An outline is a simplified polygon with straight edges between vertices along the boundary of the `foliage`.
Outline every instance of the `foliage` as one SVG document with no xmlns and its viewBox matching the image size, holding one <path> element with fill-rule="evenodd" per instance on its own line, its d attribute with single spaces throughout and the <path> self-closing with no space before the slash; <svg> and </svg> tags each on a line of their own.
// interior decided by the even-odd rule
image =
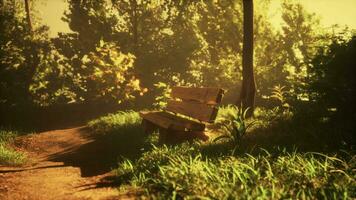
<svg viewBox="0 0 356 200">
<path fill-rule="evenodd" d="M 271 96 L 270 97 L 270 98 L 275 99 L 279 102 L 279 106 L 282 107 L 288 108 L 289 106 L 289 105 L 286 101 L 286 96 L 287 92 L 285 90 L 285 86 L 277 85 L 273 87 Z"/>
<path fill-rule="evenodd" d="M 197 147 L 183 145 L 182 146 L 153 148 L 138 160 L 134 162 L 127 160 L 121 163 L 115 171 L 119 178 L 124 178 L 130 185 L 144 187 L 148 197 L 161 199 L 174 198 L 224 199 L 237 198 L 241 199 L 258 198 L 262 199 L 301 198 L 352 198 L 355 190 L 354 172 L 355 158 L 350 155 L 346 160 L 333 156 L 329 156 L 317 153 L 299 153 L 295 152 L 289 153 L 282 150 L 271 153 L 264 151 L 255 155 L 247 154 L 237 157 L 226 156 L 214 158 L 205 157 L 197 151 Z"/>
<path fill-rule="evenodd" d="M 218 144 L 214 143 L 203 144 L 198 142 L 181 144 L 172 146 L 157 146 L 157 140 L 146 140 L 143 153 L 133 158 L 120 158 L 118 167 L 114 171 L 121 188 L 128 185 L 143 189 L 143 196 L 150 198 L 164 199 L 171 198 L 205 198 L 222 199 L 237 198 L 246 199 L 253 198 L 270 199 L 293 198 L 321 198 L 332 199 L 355 198 L 354 194 L 356 190 L 355 175 L 355 157 L 353 151 L 323 154 L 316 152 L 289 150 L 282 148 L 276 148 L 275 144 L 286 145 L 278 140 L 279 136 L 266 133 L 263 129 L 273 132 L 280 131 L 286 140 L 291 141 L 295 145 L 294 137 L 302 137 L 301 144 L 306 144 L 311 136 L 305 134 L 319 129 L 314 122 L 306 123 L 309 119 L 299 121 L 294 119 L 286 123 L 279 120 L 250 132 L 254 135 L 253 144 L 261 147 L 265 141 L 269 150 L 256 150 L 256 146 L 249 153 L 245 153 L 248 149 L 245 144 L 248 138 L 241 138 L 245 141 L 241 146 L 241 150 L 238 155 L 230 156 L 229 146 L 225 143 Z M 95 132 L 115 133 L 117 135 L 126 135 L 131 137 L 133 133 L 139 129 L 138 114 L 134 112 L 120 113 L 113 115 L 109 115 L 89 123 Z M 234 106 L 220 108 L 218 118 L 225 118 L 231 114 L 236 115 L 237 111 Z M 256 116 L 256 120 L 269 120 L 268 111 L 256 109 L 260 113 Z M 266 137 L 259 140 L 256 130 Z M 275 125 L 280 126 L 280 130 L 276 129 Z M 133 127 L 128 130 L 123 127 Z M 313 147 L 317 146 L 312 141 Z M 279 113 L 270 115 L 275 116 Z"/>
<path fill-rule="evenodd" d="M 92 120 L 88 122 L 88 127 L 92 129 L 95 133 L 99 134 L 103 134 L 117 131 L 123 129 L 127 128 L 130 129 L 139 129 L 138 125 L 140 125 L 141 121 L 141 119 L 138 113 L 133 111 L 130 111 L 122 112 L 121 111 L 115 114 L 109 114 L 106 116 L 101 117 L 97 119 Z"/>
<path fill-rule="evenodd" d="M 197 150 L 194 145 L 188 143 L 184 143 L 179 146 L 174 146 L 170 147 L 165 145 L 158 147 L 152 144 L 152 148 L 148 151 L 142 154 L 140 158 L 134 162 L 133 162 L 128 159 L 124 160 L 119 164 L 118 168 L 113 171 L 121 181 L 123 183 L 129 183 L 134 186 L 138 186 L 142 184 L 142 182 L 147 181 L 146 177 L 150 176 L 158 172 L 159 174 L 160 166 L 168 164 L 171 156 L 175 154 L 183 155 L 196 154 Z M 143 172 L 138 174 L 137 172 Z"/>
<path fill-rule="evenodd" d="M 4 129 L 0 129 L 0 165 L 11 166 L 17 166 L 23 164 L 26 160 L 26 156 L 21 152 L 19 152 L 13 149 L 10 145 L 13 141 L 17 134 L 15 131 L 9 131 Z"/>
<path fill-rule="evenodd" d="M 26 158 L 24 154 L 13 149 L 2 143 L 0 143 L 0 165 L 11 166 L 17 166 L 22 164 L 25 162 Z"/>
<path fill-rule="evenodd" d="M 9 1 L 0 11 L 1 18 L 0 45 L 1 65 L 0 72 L 1 82 L 0 87 L 1 91 L 0 102 L 8 106 L 16 104 L 37 104 L 43 106 L 87 101 L 96 101 L 115 102 L 120 103 L 134 99 L 137 95 L 142 95 L 148 90 L 140 87 L 140 81 L 134 74 L 134 65 L 135 57 L 129 53 L 123 53 L 115 43 L 111 42 L 105 42 L 101 37 L 91 43 L 90 49 L 81 38 L 75 38 L 75 34 L 62 34 L 58 37 L 52 40 L 48 39 L 48 27 L 39 25 L 34 26 L 33 32 L 30 31 L 26 22 L 24 11 L 22 3 L 15 1 Z M 88 33 L 87 26 L 85 31 Z"/>
<path fill-rule="evenodd" d="M 309 68 L 308 67 L 309 76 L 307 80 L 308 85 L 307 85 L 311 101 L 316 103 L 326 111 L 335 113 L 344 119 L 350 117 L 355 119 L 355 113 L 356 109 L 354 99 L 356 92 L 355 84 L 356 85 L 355 77 L 356 73 L 355 69 L 356 67 L 356 60 L 354 56 L 356 52 L 356 38 L 355 34 L 352 38 L 347 37 L 347 34 L 343 33 L 333 39 L 333 42 L 327 47 L 320 47 L 317 56 L 313 59 Z"/>
<path fill-rule="evenodd" d="M 240 1 L 200 1 L 196 2 L 164 1 L 112 1 L 112 6 L 104 1 L 90 1 L 82 2 L 70 1 L 66 19 L 70 25 L 71 29 L 78 33 L 74 36 L 66 35 L 72 39 L 75 48 L 83 52 L 88 52 L 93 50 L 97 42 L 102 38 L 106 41 L 114 42 L 124 52 L 130 52 L 136 56 L 135 69 L 137 76 L 145 87 L 150 88 L 156 83 L 161 82 L 170 86 L 175 82 L 173 77 L 178 77 L 185 85 L 222 87 L 226 89 L 234 90 L 241 80 L 242 28 L 242 7 Z M 305 67 L 305 63 L 313 54 L 315 46 L 320 43 L 319 34 L 316 30 L 318 22 L 314 15 L 307 13 L 301 4 L 284 2 L 282 8 L 283 18 L 285 23 L 281 32 L 274 30 L 267 17 L 268 2 L 259 2 L 256 7 L 255 27 L 256 71 L 256 79 L 259 90 L 258 96 L 268 95 L 268 89 L 277 84 L 287 85 L 292 90 L 296 90 L 294 84 L 298 75 L 301 64 Z M 296 63 L 298 70 L 293 70 Z"/>
<path fill-rule="evenodd" d="M 12 103 L 19 100 L 18 96 L 26 96 L 24 101 L 38 104 L 44 106 L 57 104 L 78 103 L 89 101 L 101 101 L 115 103 L 133 100 L 137 96 L 146 92 L 148 88 L 154 88 L 146 94 L 150 106 L 155 97 L 163 97 L 153 85 L 160 82 L 167 85 L 206 86 L 221 87 L 234 94 L 241 80 L 242 28 L 242 5 L 240 1 L 140 1 L 136 0 L 114 1 L 95 0 L 79 1 L 70 0 L 63 20 L 69 23 L 72 33 L 61 33 L 49 41 L 46 27 L 37 25 L 32 35 L 28 32 L 21 3 L 7 4 L 10 8 L 1 10 L 4 30 L 1 38 L 2 60 L 6 64 L 1 73 L 2 102 Z M 305 96 L 299 85 L 306 76 L 306 66 L 315 53 L 315 46 L 329 42 L 329 37 L 321 37 L 316 17 L 306 12 L 302 5 L 285 1 L 282 5 L 283 26 L 281 31 L 274 29 L 268 19 L 268 1 L 256 3 L 255 16 L 255 63 L 256 67 L 257 97 L 268 96 L 270 88 L 278 84 L 285 85 L 295 97 Z"/>
<path fill-rule="evenodd" d="M 36 77 L 38 83 L 32 87 L 36 94 L 42 97 L 41 102 L 45 102 L 48 104 L 59 103 L 68 103 L 88 101 L 103 101 L 110 102 L 115 101 L 118 103 L 134 99 L 136 96 L 141 95 L 148 90 L 140 87 L 140 82 L 133 74 L 133 70 L 134 56 L 130 54 L 124 54 L 113 44 L 100 40 L 98 46 L 91 52 L 80 57 L 76 54 L 70 59 L 64 57 L 56 52 L 52 52 L 58 60 L 51 64 L 54 68 L 43 68 L 38 77 Z"/>
<path fill-rule="evenodd" d="M 4 130 L 6 129 L 1 128 L 0 131 L 0 143 L 14 142 L 13 141 L 14 139 L 17 135 L 18 134 L 14 131 Z"/>
<path fill-rule="evenodd" d="M 257 97 L 269 96 L 270 89 L 277 85 L 281 85 L 285 86 L 294 98 L 303 98 L 305 95 L 301 87 L 304 83 L 304 79 L 307 75 L 307 65 L 316 53 L 317 47 L 327 44 L 330 40 L 330 38 L 325 36 L 329 32 L 321 28 L 318 18 L 315 14 L 307 12 L 303 5 L 294 1 L 282 1 L 281 7 L 282 25 L 281 30 L 277 30 L 274 34 L 268 35 L 263 38 L 263 43 L 270 43 L 267 41 L 274 41 L 270 44 L 262 49 L 257 45 L 255 50 L 257 59 L 260 64 L 256 64 L 256 80 L 258 92 L 257 93 Z"/>
<path fill-rule="evenodd" d="M 214 139 L 215 142 L 220 140 L 223 139 L 228 139 L 232 141 L 234 145 L 234 148 L 232 154 L 234 154 L 236 150 L 239 146 L 242 138 L 246 133 L 249 128 L 254 124 L 254 120 L 248 124 L 246 122 L 246 114 L 248 111 L 248 109 L 244 110 L 232 105 L 229 105 L 222 109 L 226 111 L 220 111 L 220 115 L 218 115 L 217 124 L 222 124 L 223 127 L 226 133 Z"/>
<path fill-rule="evenodd" d="M 33 82 L 32 78 L 36 73 L 37 67 L 45 62 L 49 53 L 49 42 L 47 37 L 48 27 L 36 24 L 36 20 L 32 20 L 36 25 L 31 33 L 31 31 L 26 21 L 24 11 L 24 7 L 22 2 L 12 0 L 1 6 L 0 13 L 0 26 L 2 27 L 0 31 L 0 92 L 0 103 L 8 105 L 30 103 L 32 98 L 29 90 L 30 86 Z"/>
<path fill-rule="evenodd" d="M 272 90 L 271 94 L 268 98 L 271 100 L 277 101 L 277 103 L 275 107 L 273 108 L 276 113 L 280 113 L 283 115 L 278 116 L 277 114 L 276 117 L 282 117 L 280 116 L 287 118 L 293 114 L 292 111 L 293 108 L 291 106 L 288 102 L 288 97 L 290 101 L 290 93 L 286 88 L 285 86 L 277 85 L 272 88 Z"/>
<path fill-rule="evenodd" d="M 152 105 L 160 109 L 161 109 L 165 107 L 169 98 L 170 98 L 171 89 L 170 86 L 162 82 L 159 82 L 155 84 L 154 85 L 159 92 L 159 95 L 155 97 L 155 103 Z"/>
<path fill-rule="evenodd" d="M 99 156 L 98 160 L 102 158 L 104 159 L 96 162 L 107 162 L 109 159 L 112 163 L 112 167 L 116 166 L 117 162 L 123 161 L 127 159 L 134 160 L 142 156 L 142 154 L 152 148 L 150 143 L 158 141 L 158 137 L 156 135 L 149 137 L 144 137 L 144 132 L 141 126 L 141 119 L 137 112 L 129 111 L 113 113 L 90 121 L 87 124 L 91 134 L 99 144 L 104 145 L 110 145 L 112 150 Z"/>
</svg>

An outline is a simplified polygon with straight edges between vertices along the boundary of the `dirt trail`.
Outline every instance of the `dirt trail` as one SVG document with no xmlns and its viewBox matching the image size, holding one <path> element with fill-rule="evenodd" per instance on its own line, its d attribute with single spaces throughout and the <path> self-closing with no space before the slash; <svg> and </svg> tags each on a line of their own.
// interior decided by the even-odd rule
<svg viewBox="0 0 356 200">
<path fill-rule="evenodd" d="M 65 199 L 133 199 L 134 197 L 127 194 L 120 194 L 114 181 L 113 176 L 110 172 L 112 167 L 115 166 L 116 159 L 111 153 L 115 151 L 115 147 L 106 141 L 95 138 L 90 133 L 85 127 L 51 131 L 20 137 L 16 145 L 21 147 L 26 152 L 31 160 L 30 165 L 19 168 L 0 167 L 0 199 L 11 200 L 32 199 L 36 200 Z"/>
</svg>

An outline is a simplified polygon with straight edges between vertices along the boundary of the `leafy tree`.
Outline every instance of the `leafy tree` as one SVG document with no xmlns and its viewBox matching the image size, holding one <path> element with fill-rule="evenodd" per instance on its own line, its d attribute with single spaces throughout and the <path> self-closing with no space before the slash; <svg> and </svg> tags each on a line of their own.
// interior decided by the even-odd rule
<svg viewBox="0 0 356 200">
<path fill-rule="evenodd" d="M 282 4 L 282 30 L 274 30 L 270 28 L 273 25 L 262 21 L 258 24 L 259 28 L 254 31 L 262 33 L 255 33 L 262 36 L 256 36 L 255 55 L 256 71 L 256 82 L 258 86 L 258 94 L 256 100 L 263 104 L 267 102 L 262 100 L 269 95 L 274 87 L 278 85 L 285 86 L 287 94 L 295 99 L 306 99 L 307 93 L 303 89 L 304 80 L 307 76 L 307 68 L 308 64 L 316 53 L 317 46 L 327 45 L 330 39 L 326 31 L 321 29 L 319 21 L 314 13 L 308 13 L 302 5 L 293 1 L 284 1 Z"/>
<path fill-rule="evenodd" d="M 26 37 L 20 36 L 21 31 L 10 32 L 11 27 L 18 27 L 13 23 L 5 26 L 2 51 L 6 52 L 3 60 L 7 62 L 6 66 L 14 66 L 18 69 L 6 68 L 7 78 L 2 79 L 5 100 L 11 97 L 14 101 L 17 96 L 25 96 L 27 100 L 43 105 L 72 102 L 93 101 L 115 101 L 124 100 L 124 94 L 115 89 L 108 89 L 120 84 L 112 75 L 119 72 L 129 79 L 140 80 L 140 90 L 131 90 L 128 94 L 138 94 L 143 91 L 142 87 L 151 88 L 151 101 L 156 92 L 154 85 L 159 82 L 169 85 L 217 86 L 230 90 L 230 94 L 238 94 L 242 82 L 243 66 L 243 35 L 243 1 L 216 0 L 200 1 L 148 1 L 128 0 L 118 1 L 70 0 L 64 18 L 74 33 L 60 33 L 57 38 L 48 39 L 45 29 L 35 24 L 32 38 L 26 22 L 26 16 L 23 2 L 7 10 L 15 9 L 24 15 L 14 15 L 26 32 Z M 275 31 L 268 20 L 266 9 L 269 3 L 268 1 L 257 2 L 253 15 L 254 34 L 252 39 L 255 51 L 252 63 L 256 67 L 255 72 L 257 88 L 257 101 L 270 94 L 270 89 L 279 84 L 293 91 L 296 96 L 303 94 L 298 84 L 306 77 L 307 63 L 315 52 L 315 46 L 322 42 L 316 30 L 317 20 L 298 4 L 287 2 L 283 3 L 282 15 L 285 22 L 282 31 Z M 117 65 L 113 64 L 114 58 L 102 55 L 104 51 L 115 52 L 123 58 L 132 60 L 132 67 L 125 68 L 123 63 Z M 10 89 L 9 85 L 15 73 L 22 81 L 17 83 L 20 89 Z M 111 78 L 105 83 L 100 78 L 92 79 L 95 74 L 102 73 Z M 85 62 L 89 58 L 103 61 L 104 65 L 94 62 Z M 21 39 L 30 41 L 31 45 L 22 45 Z M 111 75 L 106 73 L 111 66 Z M 15 40 L 11 35 L 19 35 Z M 94 69 L 100 69 L 100 73 L 96 73 Z M 3 23 L 13 22 L 5 19 Z M 121 67 L 128 71 L 120 71 Z M 236 100 L 237 96 L 230 98 Z"/>
<path fill-rule="evenodd" d="M 327 47 L 319 47 L 317 55 L 312 60 L 308 68 L 308 73 L 309 75 L 307 79 L 309 94 L 310 92 L 310 100 L 325 110 L 322 114 L 327 116 L 331 113 L 342 119 L 355 119 L 356 109 L 354 99 L 356 96 L 356 61 L 355 57 L 356 53 L 356 38 L 355 33 L 351 38 L 344 33 L 341 34 L 334 37 L 331 44 Z"/>
<path fill-rule="evenodd" d="M 132 54 L 123 54 L 113 43 L 108 43 L 101 40 L 95 50 L 81 57 L 76 54 L 69 59 L 52 49 L 52 55 L 55 56 L 52 63 L 47 63 L 53 67 L 44 66 L 36 78 L 36 84 L 32 85 L 32 89 L 42 103 L 46 104 L 61 103 L 101 101 L 108 102 L 114 102 L 121 103 L 125 101 L 134 99 L 137 94 L 142 94 L 146 91 L 140 87 L 140 81 L 134 76 L 132 71 L 135 58 Z M 80 67 L 74 68 L 71 64 L 75 60 L 81 63 Z"/>
<path fill-rule="evenodd" d="M 240 26 L 242 20 L 242 16 L 240 12 L 241 4 L 237 1 L 230 2 L 226 1 L 203 1 L 188 7 L 186 15 L 190 16 L 187 20 L 192 28 L 192 30 L 196 36 L 195 39 L 199 48 L 195 48 L 193 54 L 189 57 L 190 61 L 189 67 L 191 75 L 188 80 L 200 86 L 214 86 L 228 88 L 239 83 L 241 76 L 240 71 L 240 67 L 235 67 L 241 65 L 242 42 L 242 26 Z"/>
<path fill-rule="evenodd" d="M 48 27 L 37 25 L 32 30 L 27 21 L 23 2 L 13 1 L 8 1 L 2 5 L 0 12 L 0 23 L 2 28 L 0 31 L 0 60 L 1 64 L 0 73 L 0 102 L 9 105 L 24 103 L 31 103 L 32 99 L 31 94 L 29 89 L 38 66 L 43 60 L 43 55 L 48 52 L 49 42 L 47 37 Z"/>
</svg>

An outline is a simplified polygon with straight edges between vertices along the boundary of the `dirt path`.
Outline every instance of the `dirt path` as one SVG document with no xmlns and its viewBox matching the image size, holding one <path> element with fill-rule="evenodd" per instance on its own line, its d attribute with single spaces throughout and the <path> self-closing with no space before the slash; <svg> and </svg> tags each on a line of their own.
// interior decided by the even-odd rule
<svg viewBox="0 0 356 200">
<path fill-rule="evenodd" d="M 13 200 L 29 199 L 34 200 L 67 199 L 133 199 L 134 197 L 127 194 L 120 195 L 111 173 L 111 168 L 115 166 L 116 158 L 111 154 L 116 148 L 107 141 L 95 138 L 90 133 L 85 127 L 50 131 L 18 138 L 17 145 L 27 152 L 28 156 L 31 160 L 30 165 L 20 168 L 0 167 L 0 199 Z"/>
</svg>

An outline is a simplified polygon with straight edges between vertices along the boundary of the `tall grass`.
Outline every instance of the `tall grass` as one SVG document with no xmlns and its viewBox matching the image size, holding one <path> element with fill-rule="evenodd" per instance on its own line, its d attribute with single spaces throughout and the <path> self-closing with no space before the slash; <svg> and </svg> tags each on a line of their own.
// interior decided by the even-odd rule
<svg viewBox="0 0 356 200">
<path fill-rule="evenodd" d="M 11 166 L 15 166 L 20 165 L 24 163 L 26 159 L 26 156 L 22 153 L 17 151 L 11 147 L 11 144 L 14 140 L 17 135 L 17 132 L 13 131 L 6 130 L 0 129 L 0 165 Z"/>
<path fill-rule="evenodd" d="M 264 151 L 256 155 L 245 154 L 239 157 L 227 156 L 211 158 L 200 154 L 199 150 L 185 145 L 170 148 L 165 146 L 153 149 L 135 162 L 127 160 L 123 162 L 115 172 L 120 177 L 125 177 L 129 184 L 146 188 L 146 195 L 152 197 L 160 199 L 233 199 L 317 199 L 347 199 L 356 197 L 356 185 L 355 178 L 356 156 L 350 157 L 346 160 L 317 153 L 302 153 L 281 151 L 272 153 Z"/>
<path fill-rule="evenodd" d="M 271 148 L 267 151 L 257 147 L 249 153 L 242 151 L 237 155 L 230 156 L 231 147 L 226 143 L 202 143 L 198 142 L 186 143 L 172 146 L 160 145 L 154 140 L 146 140 L 135 148 L 147 148 L 134 157 L 119 160 L 118 166 L 114 171 L 122 187 L 126 186 L 139 188 L 144 191 L 143 196 L 154 199 L 351 199 L 356 198 L 356 157 L 354 152 L 339 154 L 325 154 L 314 152 L 308 152 L 288 151 L 284 148 Z M 125 136 L 125 140 L 118 139 L 126 144 L 144 137 L 143 134 L 132 137 L 133 133 L 141 131 L 139 113 L 131 112 L 120 112 L 90 122 L 89 126 L 97 132 L 105 134 L 110 133 Z M 224 117 L 235 111 L 232 107 L 220 109 L 218 117 Z M 261 116 L 260 120 L 269 116 Z"/>
<path fill-rule="evenodd" d="M 139 129 L 139 126 L 141 122 L 141 119 L 138 113 L 133 111 L 127 111 L 125 112 L 121 111 L 119 112 L 114 114 L 110 114 L 88 122 L 88 127 L 92 129 L 95 133 L 102 134 L 106 134 L 110 132 L 116 131 L 124 129 L 133 129 L 130 131 L 136 131 L 133 128 Z"/>
<path fill-rule="evenodd" d="M 88 122 L 88 126 L 91 130 L 93 137 L 98 141 L 106 141 L 104 145 L 110 145 L 112 149 L 112 152 L 108 152 L 109 155 L 104 155 L 108 157 L 110 156 L 114 159 L 116 159 L 114 165 L 111 166 L 115 168 L 118 160 L 119 162 L 127 158 L 136 159 L 141 156 L 142 153 L 151 149 L 150 143 L 159 139 L 156 135 L 149 137 L 145 137 L 143 129 L 141 126 L 141 119 L 138 113 L 133 111 L 127 111 L 125 112 L 121 111 L 119 112 L 110 114 Z"/>
</svg>

